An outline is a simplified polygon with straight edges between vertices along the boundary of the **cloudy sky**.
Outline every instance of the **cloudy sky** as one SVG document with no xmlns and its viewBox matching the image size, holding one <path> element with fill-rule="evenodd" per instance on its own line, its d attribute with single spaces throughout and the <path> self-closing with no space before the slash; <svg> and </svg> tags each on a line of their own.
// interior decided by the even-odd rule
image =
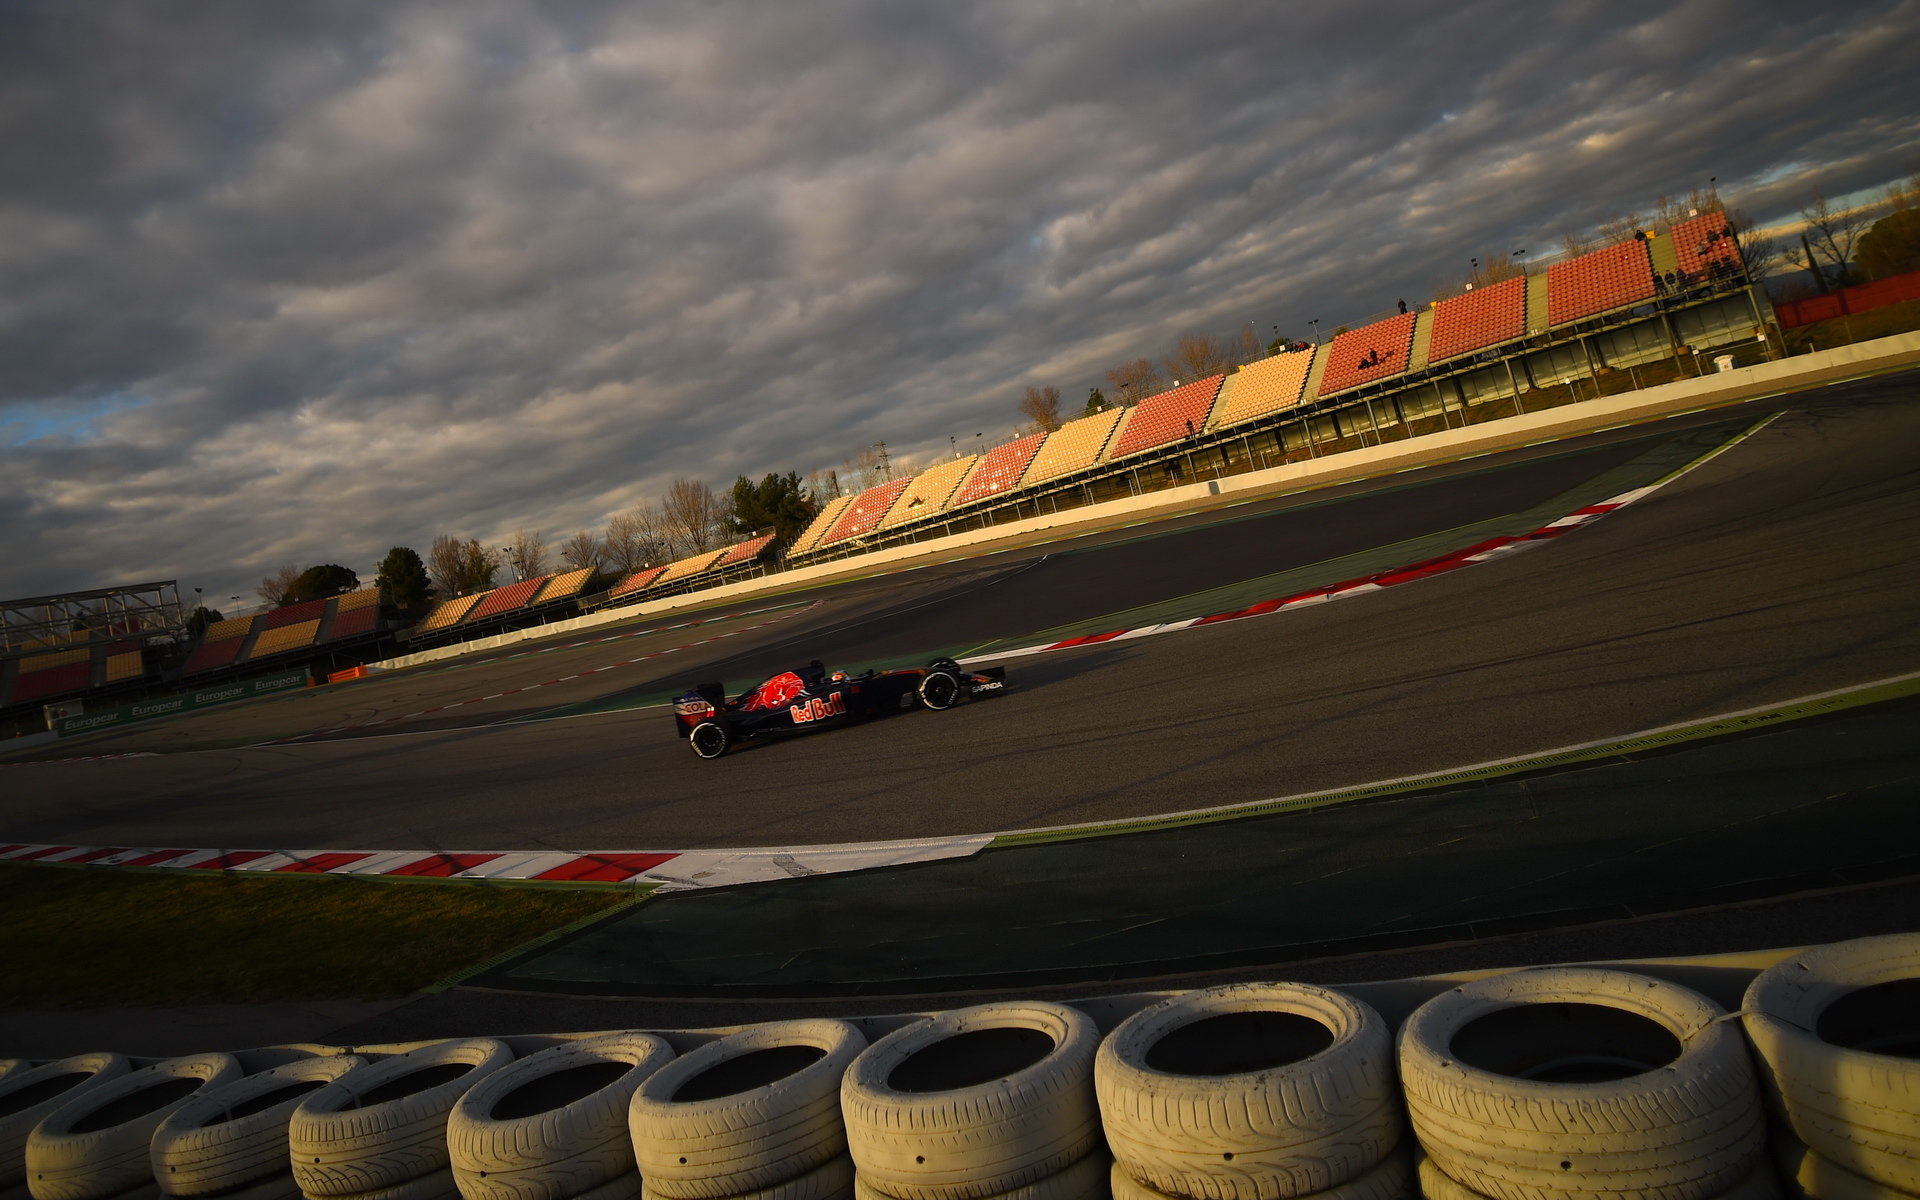
<svg viewBox="0 0 1920 1200">
<path fill-rule="evenodd" d="M 1840 195 L 1920 168 L 1919 3 L 1734 0 L 1218 2 L 592 2 L 0 1 L 0 597 L 172 578 L 222 603 L 283 563 L 339 562 L 367 574 L 388 547 L 537 527 L 555 542 L 689 475 L 724 489 L 737 475 L 831 467 L 876 440 L 910 461 L 1008 437 L 1026 384 L 1054 384 L 1074 404 L 1118 361 L 1165 354 L 1181 334 L 1357 322 L 1460 276 L 1472 254 L 1555 247 L 1562 235 L 1708 181 L 1757 218 L 1790 214 L 1808 186 Z"/>
</svg>

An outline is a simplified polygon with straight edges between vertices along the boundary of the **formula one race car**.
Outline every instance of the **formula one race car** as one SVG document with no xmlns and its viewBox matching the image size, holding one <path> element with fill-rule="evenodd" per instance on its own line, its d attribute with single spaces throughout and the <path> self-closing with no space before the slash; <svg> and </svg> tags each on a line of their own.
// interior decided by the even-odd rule
<svg viewBox="0 0 1920 1200">
<path fill-rule="evenodd" d="M 827 671 L 819 661 L 775 675 L 728 701 L 721 683 L 700 684 L 673 702 L 677 735 L 686 739 L 699 758 L 719 758 L 737 743 L 753 739 L 806 733 L 921 707 L 941 711 L 969 699 L 992 695 L 1005 689 L 1003 666 L 969 671 L 950 658 L 939 658 L 926 667 L 869 671 L 857 676 Z"/>
</svg>

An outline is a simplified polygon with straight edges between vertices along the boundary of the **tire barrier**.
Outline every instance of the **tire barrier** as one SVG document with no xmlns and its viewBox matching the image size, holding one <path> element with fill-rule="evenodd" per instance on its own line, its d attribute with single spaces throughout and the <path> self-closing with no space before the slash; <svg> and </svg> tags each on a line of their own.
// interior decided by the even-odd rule
<svg viewBox="0 0 1920 1200">
<path fill-rule="evenodd" d="M 25 1148 L 30 1132 L 47 1114 L 91 1089 L 128 1073 L 132 1068 L 125 1056 L 114 1053 L 93 1053 L 70 1057 L 36 1066 L 16 1067 L 0 1078 L 0 1192 L 23 1186 L 26 1181 Z"/>
<path fill-rule="evenodd" d="M 1009 1002 L 982 1005 L 946 1013 L 903 1027 L 874 1043 L 854 1060 L 841 1086 L 841 1103 L 849 1148 L 861 1184 L 895 1200 L 971 1200 L 1007 1192 L 1061 1172 L 1094 1151 L 1102 1139 L 1091 1071 L 1099 1037 L 1090 1018 L 1074 1008 L 1042 1002 Z"/>
<path fill-rule="evenodd" d="M 290 1170 L 288 1130 L 293 1111 L 313 1092 L 365 1064 L 365 1060 L 353 1055 L 300 1059 L 197 1093 L 156 1127 L 149 1143 L 149 1161 L 153 1177 L 163 1195 L 195 1197 L 229 1193 L 256 1186 L 273 1194 L 299 1195 Z"/>
<path fill-rule="evenodd" d="M 634 1153 L 628 1132 L 628 1104 L 638 1086 L 675 1056 L 664 1039 L 642 1033 L 622 1033 L 557 1046 L 535 1053 L 485 1077 L 456 1101 L 448 1118 L 446 1138 L 454 1180 L 465 1200 L 564 1200 L 612 1186 L 609 1197 L 638 1191 Z"/>
<path fill-rule="evenodd" d="M 1760 1061 L 1769 1100 L 1797 1143 L 1814 1157 L 1801 1163 L 1818 1179 L 1829 1167 L 1906 1194 L 1920 1194 L 1920 934 L 1898 934 L 1830 944 L 1799 953 L 1758 974 L 1743 998 L 1742 1023 Z"/>
<path fill-rule="evenodd" d="M 829 1184 L 841 1173 L 837 1167 L 817 1179 L 814 1173 L 846 1157 L 848 1144 L 840 1106 L 841 1080 L 868 1042 L 855 1026 L 835 1019 L 779 1021 L 747 1029 L 701 1046 L 650 1075 L 633 1094 L 628 1116 L 633 1152 L 648 1195 L 668 1200 L 713 1200 L 759 1194 L 808 1177 L 795 1195 Z"/>
<path fill-rule="evenodd" d="M 1720 1006 L 1687 988 L 1643 975 L 1586 966 L 1513 971 L 1454 987 L 1419 1006 L 1399 1031 L 1399 1062 L 1407 1110 L 1423 1151 L 1446 1176 L 1493 1200 L 1544 1200 L 1572 1195 L 1630 1194 L 1652 1200 L 1699 1200 L 1729 1192 L 1753 1174 L 1762 1157 L 1765 1130 L 1757 1082 L 1739 1033 Z"/>
<path fill-rule="evenodd" d="M 238 1060 L 226 1053 L 210 1053 L 171 1059 L 124 1074 L 88 1089 L 46 1115 L 28 1136 L 24 1154 L 29 1188 L 34 1200 L 102 1200 L 155 1183 L 148 1152 L 154 1130 L 202 1089 L 217 1088 L 243 1076 Z"/>
<path fill-rule="evenodd" d="M 1118 1022 L 1105 1040 L 1079 1008 L 1040 1002 L 996 1003 L 918 1018 L 868 1046 L 859 1024 L 830 1020 L 773 1021 L 721 1034 L 466 1039 L 371 1048 L 283 1047 L 173 1059 L 143 1067 L 108 1052 L 44 1063 L 0 1059 L 0 1200 L 1044 1200 L 1608 1200 L 1629 1196 L 1663 1200 L 1920 1200 L 1912 1181 L 1920 1144 L 1920 933 L 1835 943 L 1796 953 L 1753 977 L 1737 1014 L 1674 982 L 1605 967 L 1548 967 L 1498 973 L 1433 994 L 1394 1031 L 1377 1010 L 1341 990 L 1297 983 L 1240 984 L 1098 1006 Z"/>
<path fill-rule="evenodd" d="M 471 1088 L 512 1061 L 513 1053 L 503 1041 L 476 1037 L 439 1043 L 358 1067 L 311 1094 L 290 1114 L 288 1134 L 292 1173 L 303 1194 L 313 1200 L 323 1197 L 357 1197 L 361 1200 L 453 1200 L 458 1197 L 447 1144 L 448 1117 L 456 1102 Z"/>
<path fill-rule="evenodd" d="M 1281 1200 L 1328 1192 L 1381 1166 L 1401 1141 L 1403 1122 L 1389 1027 L 1373 1008 L 1341 993 L 1303 983 L 1229 985 L 1174 997 L 1137 1013 L 1117 1027 L 1098 1049 L 1094 1077 L 1104 1129 L 1115 1160 L 1133 1179 L 1154 1191 L 1202 1200 Z"/>
</svg>

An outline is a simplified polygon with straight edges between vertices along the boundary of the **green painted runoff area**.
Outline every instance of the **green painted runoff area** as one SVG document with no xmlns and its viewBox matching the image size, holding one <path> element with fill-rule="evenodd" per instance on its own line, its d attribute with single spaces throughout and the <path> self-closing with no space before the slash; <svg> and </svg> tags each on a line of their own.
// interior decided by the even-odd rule
<svg viewBox="0 0 1920 1200">
<path fill-rule="evenodd" d="M 1664 734 L 1516 773 L 1241 819 L 989 848 L 968 859 L 655 897 L 464 981 L 497 989 L 649 996 L 850 996 L 1136 978 L 1159 973 L 1252 966 L 1668 911 L 1920 874 L 1920 807 L 1913 804 L 1913 781 L 1920 772 L 1920 683 L 1909 681 L 1871 694 L 1892 697 L 1849 707 L 1814 703 L 1798 721 L 1761 713 L 1716 727 L 1737 731 L 1677 743 Z"/>
</svg>

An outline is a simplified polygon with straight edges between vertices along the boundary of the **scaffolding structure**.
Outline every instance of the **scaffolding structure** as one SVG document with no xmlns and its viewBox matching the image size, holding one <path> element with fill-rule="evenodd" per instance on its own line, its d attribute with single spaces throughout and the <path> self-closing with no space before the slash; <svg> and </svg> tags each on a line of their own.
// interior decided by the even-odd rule
<svg viewBox="0 0 1920 1200">
<path fill-rule="evenodd" d="M 166 580 L 52 595 L 0 601 L 0 653 L 8 657 L 57 648 L 78 648 L 105 642 L 126 640 L 185 639 L 188 615 L 179 600 L 177 580 Z"/>
</svg>

